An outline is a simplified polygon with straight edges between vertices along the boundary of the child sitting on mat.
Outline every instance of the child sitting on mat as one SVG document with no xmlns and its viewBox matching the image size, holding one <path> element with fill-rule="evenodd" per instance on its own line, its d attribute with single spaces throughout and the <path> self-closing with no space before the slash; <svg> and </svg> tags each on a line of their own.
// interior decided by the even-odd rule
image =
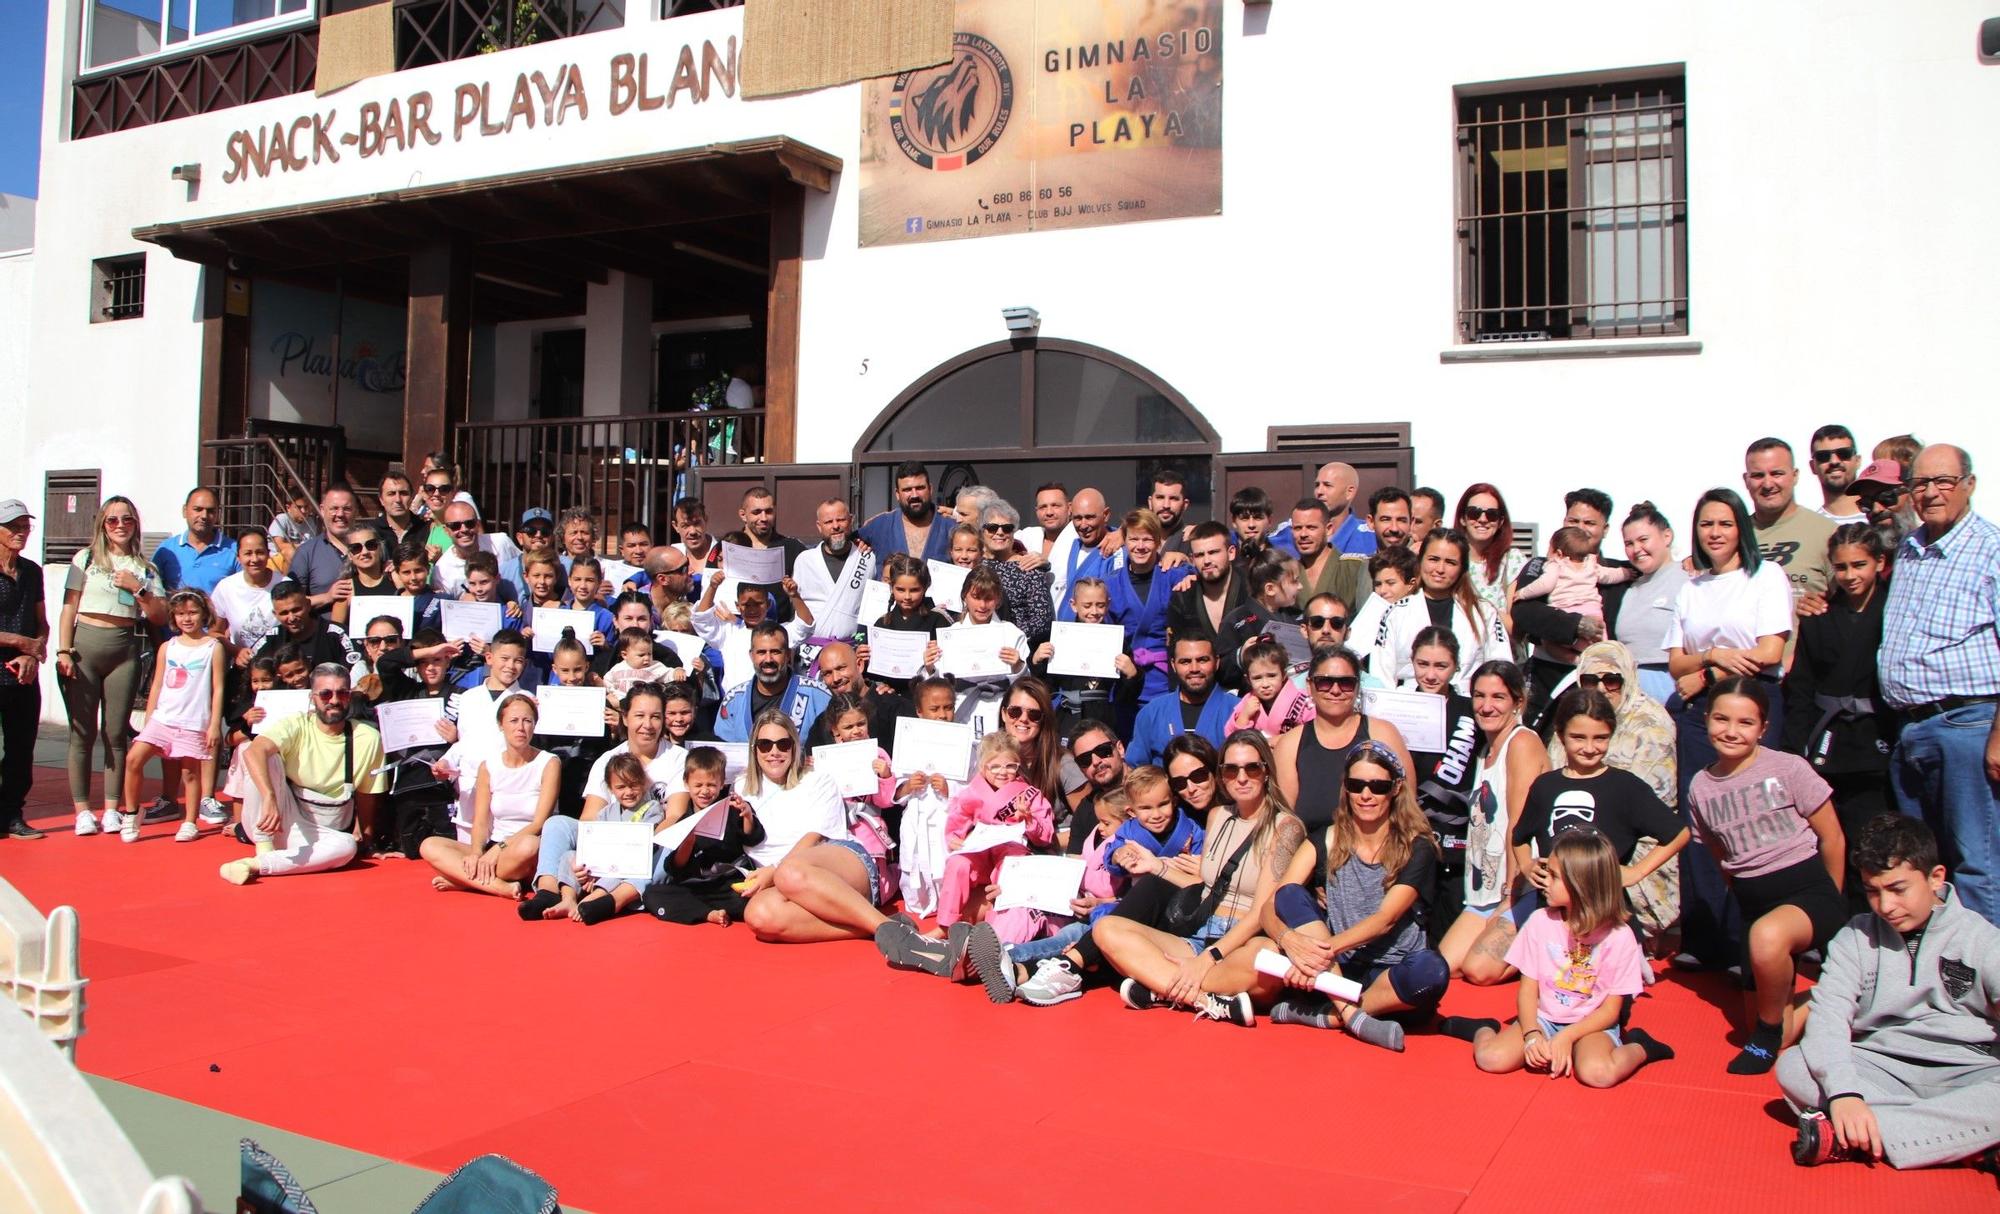
<svg viewBox="0 0 2000 1214">
<path fill-rule="evenodd" d="M 642 898 L 645 911 L 661 921 L 689 925 L 707 923 L 724 926 L 742 920 L 748 900 L 734 887 L 745 879 L 750 866 L 745 859 L 745 849 L 764 841 L 764 827 L 747 809 L 723 811 L 719 839 L 692 832 L 662 864 Z M 702 814 L 727 796 L 725 755 L 715 747 L 698 745 L 690 748 L 682 775 L 689 804 L 686 814 Z"/>
<path fill-rule="evenodd" d="M 1603 1088 L 1621 1083 L 1648 1062 L 1672 1057 L 1672 1051 L 1640 1030 L 1619 1028 L 1625 1000 L 1642 994 L 1645 959 L 1636 938 L 1626 926 L 1627 913 L 1617 855 L 1608 838 L 1594 830 L 1580 828 L 1562 832 L 1552 846 L 1542 887 L 1546 905 L 1529 916 L 1507 951 L 1507 963 L 1520 971 L 1517 1020 L 1503 1029 L 1495 1022 L 1448 1018 L 1442 1029 L 1453 1036 L 1471 1028 L 1475 1063 L 1483 1072 L 1506 1073 L 1525 1067 L 1559 1077 L 1571 1073 L 1586 1086 Z"/>
<path fill-rule="evenodd" d="M 1802 1167 L 1843 1160 L 1884 1159 L 1898 1169 L 1972 1160 L 1993 1164 L 2000 1137 L 2000 960 L 2000 930 L 1957 901 L 1930 830 L 1917 819 L 1883 814 L 1864 827 L 1850 859 L 1860 874 L 1871 912 L 1852 919 L 1830 942 L 1800 1044 L 1779 1056 L 1776 1069 L 1783 1095 L 1800 1117 L 1792 1158 Z"/>
<path fill-rule="evenodd" d="M 996 881 L 1000 865 L 1007 856 L 1026 855 L 1031 847 L 1047 847 L 1054 838 L 1053 812 L 1044 794 L 1019 778 L 1021 754 L 1018 742 L 1007 732 L 985 734 L 979 749 L 979 771 L 951 801 L 946 826 L 947 856 L 937 916 L 937 927 L 947 930 L 962 919 L 973 917 L 983 901 L 985 888 Z M 1022 943 L 1040 934 L 1042 913 L 1028 908 L 992 912 L 987 917 L 1005 943 Z M 1023 826 L 1025 839 L 970 853 L 960 850 L 977 825 Z"/>
<path fill-rule="evenodd" d="M 605 885 L 575 865 L 578 833 L 576 820 L 556 816 L 545 821 L 541 835 L 533 894 L 518 905 L 518 914 L 526 921 L 566 918 L 592 926 L 639 904 L 646 884 L 622 880 Z M 602 808 L 598 820 L 660 825 L 666 816 L 644 763 L 635 754 L 619 753 L 606 761 L 605 779 L 616 805 Z"/>
</svg>

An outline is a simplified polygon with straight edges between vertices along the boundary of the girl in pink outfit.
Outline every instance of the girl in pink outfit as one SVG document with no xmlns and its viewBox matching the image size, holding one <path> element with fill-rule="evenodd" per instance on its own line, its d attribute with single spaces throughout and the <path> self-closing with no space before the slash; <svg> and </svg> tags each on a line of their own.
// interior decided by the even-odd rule
<svg viewBox="0 0 2000 1214">
<path fill-rule="evenodd" d="M 1636 575 L 1631 567 L 1608 567 L 1600 564 L 1589 536 L 1580 528 L 1562 527 L 1551 536 L 1550 548 L 1542 573 L 1534 579 L 1512 590 L 1510 601 L 1521 598 L 1546 598 L 1550 606 L 1566 612 L 1602 621 L 1604 617 L 1600 586 L 1628 581 Z M 1575 647 L 1551 645 L 1545 640 L 1542 645 L 1572 664 L 1578 655 Z"/>
<path fill-rule="evenodd" d="M 1250 693 L 1242 698 L 1230 718 L 1228 730 L 1254 729 L 1273 739 L 1294 728 L 1315 714 L 1308 696 L 1288 677 L 1287 655 L 1281 645 L 1267 638 L 1261 638 L 1245 646 L 1241 658 Z"/>
<path fill-rule="evenodd" d="M 1029 845 L 1046 846 L 1054 840 L 1054 814 L 1044 794 L 1018 778 L 1022 762 L 1018 743 L 1007 732 L 994 732 L 982 738 L 979 756 L 980 772 L 953 798 L 948 809 L 946 832 L 948 855 L 944 870 L 937 921 L 942 929 L 975 915 L 987 885 L 992 884 L 1002 862 L 1007 856 L 1028 854 Z M 1020 944 L 1042 933 L 1044 915 L 1035 910 L 1018 908 L 990 913 L 986 918 L 1004 942 Z M 1025 826 L 1025 842 L 1004 844 L 973 853 L 959 851 L 976 825 Z"/>
</svg>

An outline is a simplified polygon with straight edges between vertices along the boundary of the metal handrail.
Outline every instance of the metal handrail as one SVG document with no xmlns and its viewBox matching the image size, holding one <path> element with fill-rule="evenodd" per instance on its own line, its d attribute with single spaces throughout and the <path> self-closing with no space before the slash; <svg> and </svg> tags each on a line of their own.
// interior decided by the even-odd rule
<svg viewBox="0 0 2000 1214">
<path fill-rule="evenodd" d="M 262 435 L 242 438 L 207 440 L 201 442 L 203 479 L 218 495 L 222 526 L 232 532 L 240 528 L 261 527 L 284 510 L 293 494 L 303 494 L 314 500 L 317 496 L 312 485 L 299 473 L 275 437 Z"/>
</svg>

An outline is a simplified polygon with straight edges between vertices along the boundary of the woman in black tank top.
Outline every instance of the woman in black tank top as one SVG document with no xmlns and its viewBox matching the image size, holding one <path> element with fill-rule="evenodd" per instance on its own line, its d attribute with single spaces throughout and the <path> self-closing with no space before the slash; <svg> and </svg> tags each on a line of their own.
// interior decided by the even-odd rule
<svg viewBox="0 0 2000 1214">
<path fill-rule="evenodd" d="M 1287 796 L 1310 835 L 1331 825 L 1339 800 L 1345 754 L 1353 744 L 1373 738 L 1390 746 L 1411 770 L 1407 746 L 1393 724 L 1371 721 L 1359 711 L 1359 660 L 1353 652 L 1341 646 L 1323 646 L 1315 649 L 1308 679 L 1316 716 L 1302 727 L 1280 736 L 1273 745 L 1281 791 Z"/>
</svg>

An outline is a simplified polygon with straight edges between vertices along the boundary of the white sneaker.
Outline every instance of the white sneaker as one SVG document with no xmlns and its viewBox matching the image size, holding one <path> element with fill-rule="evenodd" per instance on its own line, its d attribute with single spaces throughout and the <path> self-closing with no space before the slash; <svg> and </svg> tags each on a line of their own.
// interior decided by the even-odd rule
<svg viewBox="0 0 2000 1214">
<path fill-rule="evenodd" d="M 125 843 L 136 843 L 140 837 L 141 822 L 140 815 L 135 812 L 124 816 L 119 832 L 121 840 Z"/>
<path fill-rule="evenodd" d="M 194 841 L 200 837 L 200 830 L 197 823 L 184 821 L 175 834 L 175 841 L 182 843 Z"/>
<path fill-rule="evenodd" d="M 210 824 L 219 825 L 230 821 L 230 811 L 217 799 L 213 797 L 202 798 L 198 813 L 199 820 Z"/>
<path fill-rule="evenodd" d="M 114 809 L 107 809 L 101 812 L 101 822 L 103 830 L 107 833 L 113 833 L 121 831 L 128 815 Z"/>
<path fill-rule="evenodd" d="M 87 836 L 99 833 L 100 828 L 96 817 L 89 810 L 79 810 L 76 816 L 74 832 L 77 836 Z"/>
<path fill-rule="evenodd" d="M 1229 1023 L 1242 1027 L 1254 1027 L 1257 1021 L 1249 994 L 1222 995 L 1213 993 L 1204 993 L 1195 1007 L 1195 1018 Z"/>
<path fill-rule="evenodd" d="M 1080 997 L 1084 978 L 1065 956 L 1042 960 L 1028 981 L 1019 986 L 1017 993 L 1021 1000 L 1035 1006 L 1051 1006 Z"/>
</svg>

